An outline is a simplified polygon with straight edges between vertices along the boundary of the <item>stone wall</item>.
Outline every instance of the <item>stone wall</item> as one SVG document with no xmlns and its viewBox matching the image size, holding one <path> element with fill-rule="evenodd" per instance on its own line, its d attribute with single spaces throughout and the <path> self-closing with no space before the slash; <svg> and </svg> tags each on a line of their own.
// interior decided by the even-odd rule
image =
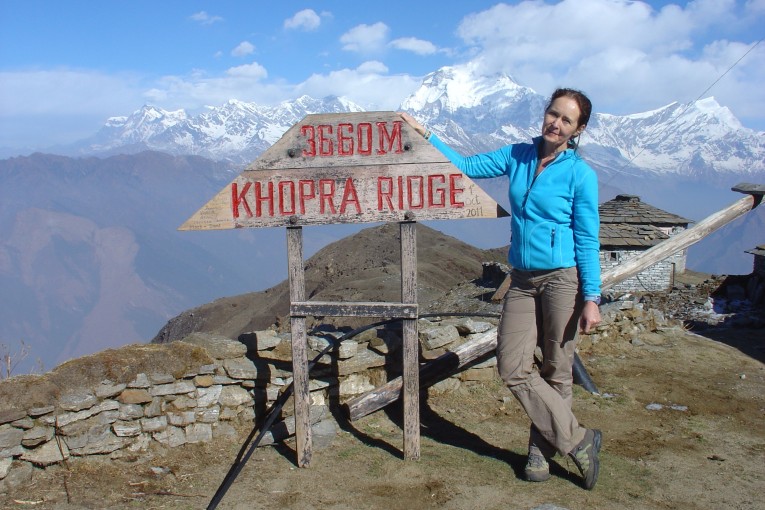
<svg viewBox="0 0 765 510">
<path fill-rule="evenodd" d="M 9 473 L 31 473 L 31 466 L 43 467 L 78 457 L 97 454 L 113 458 L 141 455 L 158 446 L 173 448 L 192 443 L 215 441 L 241 442 L 292 382 L 291 335 L 270 330 L 247 333 L 236 339 L 196 332 L 175 343 L 127 346 L 66 362 L 47 374 L 16 377 L 0 382 L 0 492 L 13 483 Z M 316 362 L 310 374 L 311 419 L 314 437 L 336 431 L 330 409 L 337 410 L 346 400 L 376 388 L 401 372 L 401 322 L 389 321 L 376 327 L 354 331 L 321 324 L 307 336 L 308 360 Z M 456 292 L 447 293 L 441 306 L 467 313 L 479 301 L 483 310 L 473 310 L 474 317 L 425 316 L 418 321 L 420 363 L 425 363 L 496 327 L 500 304 L 474 299 L 502 283 L 508 269 L 500 264 L 485 264 L 483 280 L 490 288 L 470 283 Z M 579 344 L 584 349 L 603 341 L 638 341 L 641 334 L 667 327 L 677 327 L 680 323 L 646 307 L 637 296 L 623 296 L 620 300 L 602 303 L 603 323 Z M 429 392 L 449 392 L 464 385 L 497 379 L 496 360 L 490 352 L 470 366 L 430 387 Z M 287 400 L 277 422 L 259 444 L 272 444 L 294 434 L 293 403 Z"/>
<path fill-rule="evenodd" d="M 609 290 L 615 292 L 644 292 L 665 291 L 671 289 L 673 284 L 675 271 L 680 271 L 678 264 L 684 264 L 684 256 L 682 251 L 647 268 L 639 273 L 612 286 Z M 642 251 L 630 250 L 600 250 L 600 261 L 601 271 L 604 272 L 623 264 L 643 253 Z"/>
<path fill-rule="evenodd" d="M 139 346 L 144 359 L 136 373 L 136 345 L 73 360 L 45 375 L 16 377 L 0 382 L 0 490 L 5 488 L 11 469 L 46 466 L 85 455 L 107 455 L 113 458 L 142 454 L 157 445 L 173 448 L 190 443 L 241 440 L 291 382 L 291 338 L 270 330 L 250 333 L 237 340 L 197 332 L 179 342 Z M 309 361 L 329 347 L 310 373 L 311 420 L 317 427 L 329 418 L 329 402 L 339 403 L 384 383 L 389 372 L 400 373 L 401 324 L 391 323 L 350 336 L 348 331 L 314 331 L 308 336 Z M 495 326 L 491 322 L 467 319 L 421 320 L 418 325 L 423 362 Z M 486 380 L 495 377 L 494 359 L 474 366 L 438 386 L 444 391 L 458 387 L 461 381 Z M 292 401 L 283 407 L 282 419 L 260 443 L 266 445 L 295 433 Z M 103 373 L 113 374 L 110 378 L 97 379 Z"/>
</svg>

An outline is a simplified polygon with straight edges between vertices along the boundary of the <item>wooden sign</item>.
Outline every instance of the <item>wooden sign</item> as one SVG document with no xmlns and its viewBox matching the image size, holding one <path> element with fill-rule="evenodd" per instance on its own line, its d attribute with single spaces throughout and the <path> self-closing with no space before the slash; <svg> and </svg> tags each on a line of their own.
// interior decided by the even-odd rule
<svg viewBox="0 0 765 510">
<path fill-rule="evenodd" d="M 178 230 L 201 230 L 352 223 L 412 221 L 440 219 L 493 218 L 509 215 L 492 198 L 449 162 L 447 158 L 412 129 L 394 111 L 357 113 L 308 115 L 291 129 L 243 172 L 181 226 Z"/>
</svg>

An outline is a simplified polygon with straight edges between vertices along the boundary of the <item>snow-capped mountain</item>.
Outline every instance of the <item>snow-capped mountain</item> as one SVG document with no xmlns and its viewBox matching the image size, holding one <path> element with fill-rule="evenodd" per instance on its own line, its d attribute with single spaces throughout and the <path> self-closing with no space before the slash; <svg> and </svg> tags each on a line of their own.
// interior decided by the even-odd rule
<svg viewBox="0 0 765 510">
<path fill-rule="evenodd" d="M 711 97 L 691 103 L 685 104 L 674 103 L 653 111 L 621 116 L 594 112 L 581 141 L 581 146 L 591 164 L 606 175 L 617 173 L 675 174 L 680 176 L 697 177 L 719 174 L 765 175 L 765 132 L 757 132 L 742 126 L 728 108 L 721 106 Z M 527 141 L 538 134 L 547 98 L 516 83 L 506 74 L 487 77 L 475 76 L 470 66 L 444 68 L 427 76 L 419 89 L 403 101 L 401 108 L 414 114 L 447 142 L 467 153 L 489 150 L 503 144 Z"/>
<path fill-rule="evenodd" d="M 170 111 L 147 105 L 127 117 L 112 117 L 96 135 L 75 145 L 76 152 L 80 154 L 110 154 L 122 152 L 135 153 L 145 150 L 156 150 L 176 155 L 196 155 L 215 160 L 228 160 L 239 163 L 249 163 L 276 141 L 294 124 L 310 113 L 335 113 L 364 111 L 361 107 L 343 98 L 329 97 L 319 100 L 303 96 L 293 101 L 284 102 L 276 106 L 264 106 L 232 99 L 220 107 L 209 107 L 203 112 L 195 116 L 189 116 L 184 110 Z"/>
<path fill-rule="evenodd" d="M 653 111 L 619 116 L 596 111 L 580 143 L 588 161 L 603 175 L 658 175 L 673 174 L 694 179 L 708 179 L 725 175 L 756 176 L 765 174 L 765 133 L 743 127 L 730 111 L 711 97 L 687 104 L 673 103 Z M 152 149 L 179 155 L 196 155 L 243 164 L 251 162 L 293 125 L 309 113 L 363 112 L 361 107 L 344 98 L 332 97 L 317 99 L 305 96 L 274 106 L 266 106 L 234 100 L 192 116 L 182 110 L 168 111 L 148 105 L 128 116 L 111 118 L 94 137 L 76 144 L 78 154 L 108 154 Z M 454 147 L 466 153 L 490 150 L 503 144 L 525 141 L 537 135 L 547 98 L 517 83 L 508 75 L 480 76 L 472 64 L 442 68 L 426 76 L 419 88 L 401 102 L 400 109 L 411 112 Z"/>
</svg>

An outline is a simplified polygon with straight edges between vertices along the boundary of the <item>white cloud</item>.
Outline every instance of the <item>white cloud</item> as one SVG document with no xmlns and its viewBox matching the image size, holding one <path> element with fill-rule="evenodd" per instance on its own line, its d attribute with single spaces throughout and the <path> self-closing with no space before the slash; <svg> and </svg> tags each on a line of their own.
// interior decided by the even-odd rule
<svg viewBox="0 0 765 510">
<path fill-rule="evenodd" d="M 190 16 L 191 20 L 198 22 L 203 25 L 209 25 L 218 22 L 222 22 L 223 18 L 219 16 L 210 15 L 205 11 L 201 11 Z"/>
<path fill-rule="evenodd" d="M 437 51 L 437 47 L 431 42 L 411 37 L 407 37 L 405 38 L 399 38 L 391 41 L 390 46 L 396 49 L 412 52 L 419 55 L 429 55 L 434 53 Z"/>
<path fill-rule="evenodd" d="M 398 108 L 402 100 L 412 92 L 420 83 L 420 79 L 405 75 L 387 75 L 388 68 L 378 61 L 367 61 L 355 69 L 343 69 L 324 74 L 314 74 L 294 89 L 297 94 L 307 94 L 313 97 L 324 97 L 330 95 L 343 96 L 370 110 L 380 110 L 391 111 Z"/>
<path fill-rule="evenodd" d="M 41 114 L 50 113 L 57 115 L 81 114 L 112 115 L 128 105 L 133 109 L 141 93 L 141 85 L 135 77 L 127 74 L 111 75 L 89 70 L 65 69 L 40 70 L 0 72 L 0 111 L 5 115 Z"/>
<path fill-rule="evenodd" d="M 312 9 L 305 9 L 298 12 L 292 17 L 284 21 L 284 28 L 289 29 L 299 29 L 307 31 L 312 31 L 317 29 L 321 24 L 321 17 Z"/>
<path fill-rule="evenodd" d="M 144 100 L 141 94 L 144 87 L 136 77 L 128 74 L 110 75 L 88 70 L 66 69 L 50 69 L 0 72 L 0 139 L 3 145 L 19 147 L 27 146 L 39 150 L 45 150 L 48 146 L 58 143 L 69 143 L 93 135 L 104 123 L 108 117 L 134 111 Z"/>
<path fill-rule="evenodd" d="M 237 57 L 241 57 L 246 56 L 252 54 L 255 50 L 255 46 L 251 43 L 247 41 L 242 41 L 237 47 L 232 50 L 231 55 Z"/>
<path fill-rule="evenodd" d="M 226 72 L 227 76 L 238 77 L 242 77 L 250 79 L 259 80 L 267 77 L 268 74 L 265 68 L 256 62 L 252 62 L 254 63 L 230 68 Z"/>
<path fill-rule="evenodd" d="M 361 53 L 373 53 L 378 52 L 384 49 L 388 38 L 389 28 L 385 23 L 379 22 L 372 25 L 362 24 L 351 29 L 340 37 L 340 41 L 343 45 L 343 50 Z"/>
<path fill-rule="evenodd" d="M 514 5 L 502 4 L 463 18 L 456 32 L 471 48 L 470 53 L 480 64 L 482 71 L 488 73 L 502 71 L 511 75 L 520 83 L 545 95 L 560 85 L 581 88 L 591 95 L 598 111 L 620 114 L 649 110 L 676 101 L 692 101 L 724 73 L 761 34 L 762 19 L 755 21 L 742 14 L 743 5 L 732 0 L 695 0 L 683 6 L 672 4 L 656 9 L 642 1 L 604 0 L 563 0 L 553 4 L 537 1 L 525 1 Z M 737 116 L 752 115 L 747 103 L 761 105 L 764 101 L 762 92 L 757 99 L 745 96 L 752 90 L 755 76 L 762 76 L 765 60 L 765 49 L 751 53 L 737 68 L 739 72 L 729 74 L 709 91 L 723 104 L 729 105 Z M 750 17 L 765 1 L 757 0 L 746 5 Z M 746 26 L 756 27 L 748 31 L 750 40 L 746 42 Z M 758 116 L 765 116 L 765 109 L 759 107 Z"/>
</svg>

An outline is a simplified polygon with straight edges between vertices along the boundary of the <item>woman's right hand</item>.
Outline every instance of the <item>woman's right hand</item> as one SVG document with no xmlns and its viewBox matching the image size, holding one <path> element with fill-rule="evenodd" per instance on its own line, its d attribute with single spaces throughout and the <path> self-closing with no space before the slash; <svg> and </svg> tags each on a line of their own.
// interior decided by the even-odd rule
<svg viewBox="0 0 765 510">
<path fill-rule="evenodd" d="M 426 128 L 421 124 L 413 117 L 409 114 L 405 112 L 398 112 L 398 115 L 414 129 L 418 133 L 422 136 L 425 136 L 426 132 Z"/>
</svg>

